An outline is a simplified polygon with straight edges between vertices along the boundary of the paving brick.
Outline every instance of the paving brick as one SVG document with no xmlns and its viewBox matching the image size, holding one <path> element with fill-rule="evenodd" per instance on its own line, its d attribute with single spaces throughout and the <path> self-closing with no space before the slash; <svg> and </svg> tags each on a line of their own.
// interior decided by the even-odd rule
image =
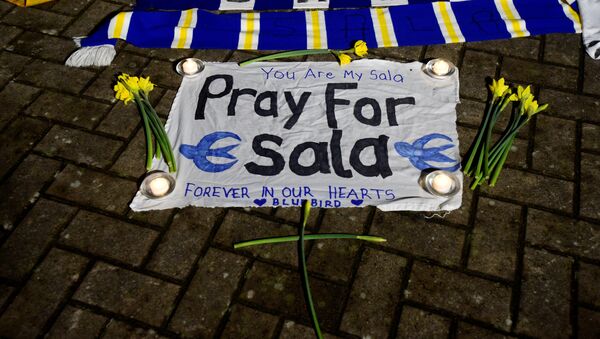
<svg viewBox="0 0 600 339">
<path fill-rule="evenodd" d="M 448 60 L 457 65 L 459 61 L 459 56 L 464 44 L 457 43 L 453 44 L 439 45 L 434 45 L 428 46 L 426 52 L 425 57 L 426 59 L 433 58 L 444 58 Z"/>
<path fill-rule="evenodd" d="M 487 41 L 475 42 L 470 42 L 466 44 L 467 48 L 481 50 L 497 54 L 501 54 L 507 56 L 511 56 L 529 59 L 538 59 L 540 40 L 533 38 L 519 38 L 517 39 L 511 39 Z"/>
<path fill-rule="evenodd" d="M 99 262 L 94 267 L 77 290 L 73 298 L 86 303 L 98 306 L 107 310 L 148 323 L 155 326 L 160 326 L 162 322 L 166 320 L 172 309 L 179 287 L 173 284 L 107 264 Z"/>
<path fill-rule="evenodd" d="M 141 178 L 146 172 L 146 142 L 144 129 L 140 128 L 124 150 L 120 155 L 111 168 L 111 170 L 121 175 L 130 177 Z M 136 119 L 140 119 L 139 114 Z"/>
<path fill-rule="evenodd" d="M 51 89 L 60 90 L 75 94 L 81 91 L 84 87 L 93 77 L 95 73 L 85 69 L 69 67 L 63 65 L 40 60 L 35 60 L 18 75 L 17 80 L 31 83 L 35 86 L 53 88 Z"/>
<path fill-rule="evenodd" d="M 572 121 L 550 117 L 550 116 L 541 115 L 537 117 L 534 152 L 532 153 L 533 163 L 533 168 L 544 174 L 554 175 L 564 177 L 570 179 L 574 177 L 574 163 L 576 151 L 576 123 Z"/>
<path fill-rule="evenodd" d="M 167 337 L 159 335 L 155 331 L 151 329 L 149 330 L 132 326 L 123 322 L 112 319 L 108 324 L 104 333 L 103 338 L 116 338 L 139 339 L 162 339 Z"/>
<path fill-rule="evenodd" d="M 127 138 L 134 132 L 137 127 L 142 125 L 142 121 L 136 105 L 130 104 L 125 106 L 122 102 L 118 102 L 111 110 L 97 128 L 98 131 L 111 134 L 123 138 Z"/>
<path fill-rule="evenodd" d="M 511 81 L 560 88 L 573 91 L 577 89 L 577 83 L 578 73 L 576 69 L 567 68 L 563 67 L 520 60 L 512 58 L 504 58 L 501 75 Z"/>
<path fill-rule="evenodd" d="M 79 277 L 87 262 L 85 258 L 60 250 L 53 249 L 35 271 L 33 277 L 23 288 L 0 319 L 0 332 L 3 336 L 25 338 L 32 338 L 39 334 L 45 324 Z"/>
<path fill-rule="evenodd" d="M 90 165 L 96 167 L 104 168 L 111 164 L 115 155 L 122 145 L 122 142 L 79 130 L 61 126 L 55 124 L 52 128 L 40 143 L 36 146 L 36 150 L 52 157 L 56 156 L 79 163 Z"/>
<path fill-rule="evenodd" d="M 70 224 L 62 233 L 60 237 L 60 242 L 66 245 L 78 248 L 85 252 L 115 259 L 133 265 L 139 265 L 147 254 L 158 234 L 158 232 L 127 223 L 98 214 L 85 211 L 80 211 Z"/>
<path fill-rule="evenodd" d="M 600 225 L 597 225 L 533 209 L 530 209 L 528 213 L 526 238 L 529 243 L 536 245 L 541 245 L 567 253 L 595 259 L 600 259 L 600 249 L 597 245 L 597 241 L 600 237 Z"/>
<path fill-rule="evenodd" d="M 470 255 L 468 263 L 468 268 L 508 279 L 512 279 L 515 267 L 517 246 L 519 231 L 521 209 L 519 206 L 483 198 L 479 200 L 477 215 L 473 231 Z"/>
<path fill-rule="evenodd" d="M 582 134 L 581 143 L 583 149 L 592 150 L 600 153 L 600 125 L 586 124 L 584 123 L 582 126 Z"/>
<path fill-rule="evenodd" d="M 49 91 L 46 91 L 26 109 L 25 113 L 34 116 L 44 117 L 55 121 L 59 121 L 88 129 L 92 129 L 96 125 L 109 109 L 108 105 L 78 97 L 72 96 L 66 94 Z"/>
<path fill-rule="evenodd" d="M 11 80 L 24 69 L 31 59 L 27 57 L 3 51 L 4 52 L 0 52 L 0 85 L 4 86 L 7 82 Z"/>
<path fill-rule="evenodd" d="M 465 181 L 463 185 L 462 204 L 460 208 L 452 211 L 448 214 L 443 217 L 444 220 L 454 223 L 463 225 L 467 225 L 469 221 L 472 202 L 473 200 L 473 191 L 469 187 L 469 182 Z M 434 220 L 439 220 L 437 216 Z"/>
<path fill-rule="evenodd" d="M 136 183 L 91 170 L 78 167 L 69 164 L 64 170 L 60 172 L 56 179 L 48 190 L 48 193 L 61 197 L 68 200 L 75 201 L 111 212 L 124 213 L 127 209 L 128 204 L 137 190 Z"/>
<path fill-rule="evenodd" d="M 285 321 L 281 332 L 278 338 L 281 339 L 310 339 L 315 338 L 315 333 L 313 328 L 304 325 L 298 324 L 293 321 Z M 328 333 L 322 333 L 325 339 L 330 339 L 341 338 Z"/>
<path fill-rule="evenodd" d="M 232 297 L 244 272 L 248 260 L 243 257 L 214 249 L 210 249 L 198 265 L 198 269 L 176 311 L 169 325 L 170 329 L 186 337 L 211 337 L 230 304 Z"/>
<path fill-rule="evenodd" d="M 251 215 L 234 211 L 229 211 L 219 228 L 214 241 L 232 248 L 234 243 L 261 238 L 279 236 L 298 235 L 298 230 L 294 227 L 283 224 L 279 224 Z M 244 252 L 252 254 L 256 256 L 285 263 L 291 265 L 296 265 L 298 260 L 297 255 L 297 245 L 294 241 L 289 243 L 255 246 L 239 249 L 240 253 Z"/>
<path fill-rule="evenodd" d="M 18 83 L 10 82 L 0 93 L 0 102 L 2 103 L 3 113 L 0 117 L 0 129 L 10 122 L 12 118 L 18 115 L 23 108 L 28 105 L 31 101 L 40 91 L 39 89 Z"/>
<path fill-rule="evenodd" d="M 584 302 L 595 305 L 600 306 L 600 289 L 598 289 L 598 281 L 600 281 L 600 267 L 591 264 L 581 263 L 578 274 L 579 287 L 578 294 L 580 302 Z"/>
<path fill-rule="evenodd" d="M 361 244 L 361 241 L 342 239 L 336 240 L 325 240 L 315 241 L 308 261 L 308 266 L 309 270 L 323 274 L 333 280 L 339 280 L 346 281 L 350 276 L 355 257 Z M 367 208 L 347 208 L 343 209 L 327 209 L 318 233 L 340 233 L 363 234 L 366 223 L 371 210 Z"/>
<path fill-rule="evenodd" d="M 230 51 L 228 50 L 197 50 L 195 54 L 194 55 L 195 58 L 198 58 L 205 61 L 216 62 L 222 62 L 226 60 L 229 55 Z"/>
<path fill-rule="evenodd" d="M 67 306 L 61 313 L 48 334 L 46 338 L 55 339 L 69 339 L 92 338 L 97 338 L 108 319 L 101 315 L 90 312 L 90 311 L 70 306 Z"/>
<path fill-rule="evenodd" d="M 543 114 L 544 114 L 571 119 L 581 119 L 596 122 L 600 122 L 600 117 L 597 113 L 600 109 L 600 99 L 582 95 L 573 94 L 547 89 L 540 89 L 539 103 L 548 103 L 549 107 Z"/>
<path fill-rule="evenodd" d="M 512 336 L 508 336 L 501 334 L 473 325 L 466 323 L 460 322 L 458 326 L 456 337 L 460 339 L 474 338 L 481 339 L 498 339 L 515 338 Z"/>
<path fill-rule="evenodd" d="M 31 118 L 25 117 L 17 117 L 0 136 L 0 142 L 3 146 L 0 150 L 0 159 L 4 160 L 0 164 L 0 176 L 5 175 L 33 146 L 37 141 L 41 139 L 49 128 L 50 124 L 46 122 Z"/>
<path fill-rule="evenodd" d="M 498 65 L 498 57 L 490 54 L 469 50 L 467 50 L 465 54 L 460 72 L 461 81 L 460 92 L 461 97 L 465 96 L 482 100 L 486 100 L 488 93 L 485 77 L 489 77 L 494 78 L 496 73 L 496 69 Z"/>
<path fill-rule="evenodd" d="M 600 192 L 597 188 L 597 183 L 600 182 L 600 173 L 598 169 L 600 166 L 600 156 L 587 154 L 583 153 L 581 157 L 581 181 L 580 204 L 580 211 L 581 215 L 592 218 L 600 219 L 600 209 L 598 209 L 600 202 Z"/>
<path fill-rule="evenodd" d="M 87 36 L 100 21 L 106 18 L 109 14 L 117 11 L 121 6 L 115 4 L 102 1 L 93 1 L 95 2 L 82 13 L 78 17 L 62 34 L 67 37 L 82 36 Z M 74 45 L 72 49 L 76 49 Z"/>
<path fill-rule="evenodd" d="M 207 239 L 216 221 L 223 213 L 223 209 L 211 208 L 188 208 L 183 210 L 175 216 L 171 225 L 152 257 L 147 267 L 148 269 L 180 279 L 186 278 L 194 262 Z"/>
<path fill-rule="evenodd" d="M 9 42 L 19 35 L 19 34 L 23 32 L 23 30 L 17 27 L 8 25 L 0 24 L 0 45 L 5 46 L 7 46 Z"/>
<path fill-rule="evenodd" d="M 94 0 L 73 0 L 66 2 L 58 1 L 51 6 L 52 10 L 58 12 L 68 15 L 74 15 L 78 14 L 90 4 Z"/>
<path fill-rule="evenodd" d="M 156 210 L 152 211 L 136 212 L 130 211 L 127 216 L 130 220 L 136 220 L 147 224 L 151 224 L 157 226 L 164 227 L 168 223 L 172 216 L 175 212 L 172 210 Z"/>
<path fill-rule="evenodd" d="M 404 258 L 376 250 L 366 249 L 353 284 L 348 303 L 343 316 L 341 326 L 341 330 L 363 337 L 381 338 L 387 336 L 393 321 L 394 310 L 401 297 L 400 287 L 406 262 Z"/>
<path fill-rule="evenodd" d="M 256 261 L 248 274 L 240 296 L 244 300 L 261 305 L 275 312 L 303 319 L 306 323 L 310 321 L 305 304 L 300 273 L 261 263 Z M 311 277 L 310 283 L 314 304 L 321 326 L 325 330 L 331 331 L 334 327 L 341 314 L 344 291 L 343 287 Z"/>
<path fill-rule="evenodd" d="M 14 231 L 0 249 L 0 276 L 18 281 L 22 280 L 34 266 L 52 240 L 72 217 L 75 213 L 76 209 L 72 207 L 47 200 L 41 199 L 36 203 L 32 209 Z"/>
<path fill-rule="evenodd" d="M 568 181 L 543 176 L 529 173 L 508 168 L 504 168 L 497 182 L 495 187 L 482 186 L 484 192 L 488 194 L 515 200 L 525 204 L 537 205 L 566 212 L 571 212 L 573 207 L 573 183 Z"/>
<path fill-rule="evenodd" d="M 44 185 L 53 177 L 60 167 L 60 163 L 56 161 L 34 155 L 28 155 L 20 164 L 7 180 L 0 185 L 0 192 L 4 192 L 4 196 L 0 204 L 0 222 L 6 230 L 12 228 L 18 217 L 23 211 L 27 207 L 35 201 Z"/>
<path fill-rule="evenodd" d="M 600 312 L 596 312 L 583 308 L 579 308 L 578 320 L 579 338 L 596 338 L 600 337 L 600 326 L 597 324 L 600 324 Z"/>
<path fill-rule="evenodd" d="M 181 82 L 181 76 L 175 72 L 173 63 L 169 62 L 156 60 L 152 60 L 148 66 L 144 69 L 143 74 L 152 74 L 152 81 L 162 87 L 177 89 Z"/>
<path fill-rule="evenodd" d="M 73 47 L 73 41 L 70 39 L 58 37 L 41 33 L 28 31 L 21 35 L 14 42 L 11 49 L 20 54 L 27 55 L 32 57 L 41 58 L 61 63 L 65 61 Z"/>
<path fill-rule="evenodd" d="M 290 224 L 295 225 L 299 225 L 301 222 L 301 207 L 279 207 L 275 209 L 275 217 L 283 219 Z M 311 208 L 310 214 L 307 223 L 306 228 L 311 229 L 317 226 L 320 210 L 319 208 Z"/>
<path fill-rule="evenodd" d="M 157 104 L 156 103 L 155 109 L 160 116 L 164 117 L 168 117 L 169 114 L 174 100 L 176 95 L 176 91 L 172 90 L 166 90 L 164 95 L 161 98 Z"/>
<path fill-rule="evenodd" d="M 7 300 L 11 295 L 14 292 L 15 288 L 11 286 L 5 285 L 1 284 L 3 285 L 0 285 L 0 307 L 4 307 L 5 304 Z"/>
<path fill-rule="evenodd" d="M 469 317 L 486 322 L 498 328 L 508 330 L 511 324 L 510 311 L 511 289 L 498 283 L 422 263 L 416 262 L 413 267 L 408 287 L 405 293 L 406 298 L 450 311 L 463 316 Z"/>
<path fill-rule="evenodd" d="M 56 35 L 68 24 L 71 19 L 70 17 L 60 14 L 35 8 L 29 8 L 15 7 L 12 11 L 2 18 L 3 23 L 24 28 L 28 30 L 39 31 L 47 34 Z"/>
<path fill-rule="evenodd" d="M 239 305 L 234 305 L 232 308 L 231 314 L 222 335 L 223 338 L 238 338 L 255 339 L 272 338 L 278 322 L 278 317 L 243 306 Z"/>
<path fill-rule="evenodd" d="M 386 58 L 394 60 L 411 61 L 417 60 L 419 59 L 424 47 L 420 46 L 404 46 L 402 47 L 394 47 L 382 49 L 370 49 L 368 53 L 377 56 L 381 56 L 382 58 Z"/>
<path fill-rule="evenodd" d="M 464 235 L 464 231 L 450 227 L 437 224 L 430 221 L 416 214 L 403 214 L 396 212 L 383 212 L 377 211 L 370 233 L 387 239 L 387 243 L 381 243 L 382 245 L 391 247 L 417 255 L 427 257 L 448 264 L 458 265 L 461 257 Z"/>
<path fill-rule="evenodd" d="M 572 331 L 569 319 L 569 307 L 571 288 L 571 267 L 572 259 L 557 256 L 541 251 L 526 248 L 524 258 L 520 305 L 517 327 L 517 331 L 531 336 L 549 338 L 568 338 Z"/>
<path fill-rule="evenodd" d="M 397 334 L 397 338 L 412 338 L 417 339 L 421 338 L 425 339 L 444 338 L 448 338 L 450 324 L 450 320 L 438 315 L 422 310 L 408 306 L 403 307 Z"/>
<path fill-rule="evenodd" d="M 131 44 L 127 44 L 125 48 L 126 51 L 129 51 L 134 53 L 146 55 L 152 58 L 167 60 L 171 62 L 185 58 L 190 57 L 194 54 L 194 51 L 189 49 L 182 49 L 160 48 L 156 48 L 152 49 L 142 48 L 137 47 Z M 173 67 L 169 69 L 174 70 Z"/>
<path fill-rule="evenodd" d="M 600 95 L 600 64 L 592 59 L 586 54 L 584 62 L 584 78 L 583 91 L 586 93 Z"/>
<path fill-rule="evenodd" d="M 543 58 L 545 62 L 549 62 L 577 67 L 579 64 L 579 54 L 581 50 L 581 40 L 579 36 L 574 34 L 549 34 L 544 37 L 545 41 L 544 54 Z"/>
</svg>

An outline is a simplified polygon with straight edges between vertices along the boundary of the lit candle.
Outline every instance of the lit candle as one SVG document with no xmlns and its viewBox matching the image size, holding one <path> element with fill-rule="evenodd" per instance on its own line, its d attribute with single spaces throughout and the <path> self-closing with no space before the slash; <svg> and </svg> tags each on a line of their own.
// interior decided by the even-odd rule
<svg viewBox="0 0 600 339">
<path fill-rule="evenodd" d="M 167 179 L 163 177 L 158 177 L 149 182 L 151 183 L 148 184 L 150 192 L 155 196 L 158 197 L 164 196 L 169 191 L 170 187 L 170 181 Z"/>
<path fill-rule="evenodd" d="M 181 67 L 183 72 L 188 75 L 192 75 L 198 72 L 199 71 L 199 67 L 197 62 L 196 61 L 191 59 L 188 59 L 183 62 Z"/>
<path fill-rule="evenodd" d="M 451 177 L 444 173 L 438 173 L 438 174 L 434 176 L 431 182 L 431 188 L 437 192 L 438 193 L 442 194 L 446 194 L 452 191 L 454 185 L 454 181 Z"/>
<path fill-rule="evenodd" d="M 435 61 L 431 67 L 431 70 L 434 74 L 439 75 L 447 75 L 449 72 L 451 68 L 450 64 L 446 61 L 441 59 L 436 61 Z"/>
</svg>

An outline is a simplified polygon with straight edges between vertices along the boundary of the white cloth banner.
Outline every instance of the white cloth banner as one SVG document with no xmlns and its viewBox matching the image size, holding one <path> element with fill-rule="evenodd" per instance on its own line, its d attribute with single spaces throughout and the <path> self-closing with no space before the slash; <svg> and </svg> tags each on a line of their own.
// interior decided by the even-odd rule
<svg viewBox="0 0 600 339">
<path fill-rule="evenodd" d="M 434 196 L 420 186 L 419 179 L 425 169 L 438 168 L 455 172 L 462 186 L 455 107 L 458 100 L 458 73 L 442 80 L 431 78 L 423 72 L 421 62 L 403 63 L 364 59 L 342 67 L 333 62 L 256 63 L 241 68 L 235 63 L 208 63 L 202 73 L 193 78 L 184 78 L 173 104 L 166 128 L 173 147 L 178 169 L 175 175 L 176 187 L 169 196 L 158 199 L 149 199 L 138 192 L 130 206 L 135 211 L 193 206 L 218 207 L 300 206 L 302 200 L 309 200 L 314 207 L 359 207 L 374 205 L 383 210 L 419 210 L 424 211 L 453 210 L 461 206 L 461 192 L 449 198 Z M 154 159 L 154 169 L 168 170 L 163 161 Z"/>
</svg>

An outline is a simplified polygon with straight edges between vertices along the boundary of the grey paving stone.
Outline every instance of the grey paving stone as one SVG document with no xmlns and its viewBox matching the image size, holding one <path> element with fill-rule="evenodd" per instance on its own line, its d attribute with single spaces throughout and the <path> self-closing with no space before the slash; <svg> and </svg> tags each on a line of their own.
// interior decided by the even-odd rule
<svg viewBox="0 0 600 339">
<path fill-rule="evenodd" d="M 3 113 L 0 117 L 0 128 L 2 128 L 8 124 L 14 117 L 18 115 L 23 108 L 28 105 L 31 101 L 40 91 L 40 89 L 29 86 L 13 82 L 10 82 L 0 93 L 0 101 L 3 107 Z"/>
<path fill-rule="evenodd" d="M 79 163 L 101 168 L 105 168 L 111 164 L 115 155 L 122 145 L 120 141 L 97 135 L 76 129 L 55 125 L 37 145 L 35 149 L 40 152 L 52 157 L 59 157 Z"/>
<path fill-rule="evenodd" d="M 281 332 L 278 338 L 281 339 L 310 339 L 315 338 L 315 333 L 313 328 L 304 325 L 298 324 L 293 321 L 285 321 Z M 341 338 L 328 333 L 324 332 L 322 336 L 326 339 L 330 339 Z"/>
<path fill-rule="evenodd" d="M 586 54 L 584 62 L 584 77 L 583 92 L 587 93 L 599 95 L 600 93 L 600 65 Z"/>
<path fill-rule="evenodd" d="M 411 215 L 403 214 L 396 212 L 383 212 L 377 211 L 370 234 L 385 238 L 388 241 L 380 245 L 387 246 L 417 255 L 427 257 L 443 263 L 456 265 L 460 262 L 464 237 L 464 231 L 454 228 L 434 223 L 417 214 Z"/>
<path fill-rule="evenodd" d="M 582 126 L 582 136 L 581 143 L 583 149 L 592 150 L 600 153 L 600 125 L 588 124 L 584 123 Z"/>
<path fill-rule="evenodd" d="M 600 259 L 600 248 L 596 245 L 600 235 L 600 226 L 598 225 L 565 217 L 534 209 L 529 209 L 527 223 L 527 230 L 526 235 L 527 241 L 535 245 L 542 245 L 558 251 L 595 259 Z"/>
<path fill-rule="evenodd" d="M 144 129 L 140 128 L 131 140 L 124 151 L 123 151 L 110 169 L 121 175 L 130 177 L 141 178 L 146 172 L 146 142 Z"/>
<path fill-rule="evenodd" d="M 575 91 L 577 88 L 578 71 L 575 69 L 521 60 L 507 57 L 503 61 L 501 76 L 508 80 L 522 83 L 561 88 L 567 90 Z"/>
<path fill-rule="evenodd" d="M 77 300 L 103 308 L 116 313 L 142 321 L 155 326 L 160 326 L 166 319 L 174 306 L 175 298 L 179 290 L 179 286 L 137 273 L 107 264 L 99 262 L 94 267 L 77 290 L 73 298 Z"/>
<path fill-rule="evenodd" d="M 41 95 L 26 109 L 25 113 L 34 116 L 44 117 L 54 121 L 58 121 L 88 129 L 92 129 L 97 124 L 110 108 L 109 105 L 79 97 L 67 95 L 63 93 L 59 93 L 51 91 L 46 91 Z"/>
<path fill-rule="evenodd" d="M 24 55 L 28 55 L 32 57 L 41 58 L 61 63 L 65 61 L 74 45 L 71 39 L 64 38 L 36 32 L 27 31 L 16 39 L 11 47 L 13 51 Z"/>
<path fill-rule="evenodd" d="M 519 231 L 521 208 L 518 206 L 493 200 L 483 198 L 479 200 L 477 215 L 472 235 L 471 249 L 467 268 L 508 279 L 512 279 L 515 270 L 517 245 Z"/>
<path fill-rule="evenodd" d="M 444 58 L 450 61 L 456 65 L 458 64 L 459 60 L 460 53 L 464 46 L 464 44 L 456 43 L 457 44 L 435 45 L 428 46 L 426 52 L 425 57 L 426 59 L 435 58 Z"/>
<path fill-rule="evenodd" d="M 0 142 L 3 146 L 0 150 L 0 159 L 4 159 L 0 164 L 0 176 L 5 175 L 39 140 L 43 138 L 49 128 L 50 124 L 41 120 L 25 117 L 19 117 L 14 120 L 0 136 Z"/>
<path fill-rule="evenodd" d="M 15 7 L 12 11 L 1 19 L 4 23 L 24 28 L 28 30 L 32 30 L 42 32 L 47 34 L 56 35 L 62 30 L 64 29 L 71 19 L 69 16 L 64 15 L 36 8 L 29 8 Z"/>
<path fill-rule="evenodd" d="M 474 338 L 481 339 L 498 339 L 515 338 L 512 336 L 508 336 L 482 328 L 477 326 L 462 322 L 460 322 L 458 326 L 457 333 L 456 337 L 462 339 Z"/>
<path fill-rule="evenodd" d="M 153 225 L 163 227 L 167 224 L 171 217 L 175 212 L 172 210 L 157 210 L 153 211 L 136 212 L 130 211 L 127 216 L 129 219 L 134 220 Z"/>
<path fill-rule="evenodd" d="M 475 49 L 508 56 L 512 56 L 529 59 L 538 59 L 540 40 L 533 38 L 519 38 L 517 39 L 512 39 L 498 40 L 475 42 L 470 42 L 466 44 L 468 49 Z"/>
<path fill-rule="evenodd" d="M 496 70 L 498 64 L 498 56 L 476 51 L 466 50 L 465 54 L 460 72 L 461 81 L 460 92 L 461 97 L 465 96 L 482 100 L 486 100 L 488 93 L 485 77 L 495 78 Z"/>
<path fill-rule="evenodd" d="M 275 217 L 283 219 L 292 225 L 301 223 L 301 207 L 279 207 L 275 209 Z M 307 223 L 307 229 L 310 229 L 316 227 L 318 220 L 320 209 L 318 208 L 311 208 L 310 214 Z"/>
<path fill-rule="evenodd" d="M 68 200 L 75 201 L 111 212 L 120 213 L 124 213 L 127 209 L 128 204 L 137 190 L 137 185 L 133 182 L 122 179 L 88 169 L 83 168 L 72 165 L 68 165 L 65 169 L 60 172 L 55 180 L 48 190 L 48 193 L 55 195 Z"/>
<path fill-rule="evenodd" d="M 131 44 L 127 44 L 125 48 L 126 51 L 129 51 L 134 53 L 146 55 L 153 58 L 167 60 L 171 62 L 181 59 L 185 58 L 190 57 L 194 54 L 194 50 L 184 49 L 156 48 L 154 49 L 140 48 L 135 46 Z"/>
<path fill-rule="evenodd" d="M 102 338 L 116 338 L 139 339 L 163 339 L 168 338 L 158 334 L 154 330 L 150 329 L 150 330 L 145 329 L 136 327 L 123 322 L 112 319 L 108 324 Z"/>
<path fill-rule="evenodd" d="M 243 274 L 248 260 L 243 257 L 214 249 L 210 249 L 198 265 L 198 270 L 194 276 L 169 325 L 169 329 L 186 337 L 209 337 L 213 335 L 216 328 L 231 303 L 233 293 L 236 289 Z"/>
<path fill-rule="evenodd" d="M 76 212 L 76 208 L 44 199 L 40 199 L 29 212 L 25 218 L 15 229 L 0 249 L 0 276 L 10 279 L 18 281 L 22 280 L 30 271 L 43 254 L 47 247 L 55 236 L 60 231 Z"/>
<path fill-rule="evenodd" d="M 70 24 L 68 28 L 62 33 L 66 37 L 87 36 L 97 24 L 111 13 L 117 11 L 121 6 L 116 4 L 103 1 L 95 1 L 92 5 L 86 8 L 86 10 L 78 16 L 76 20 Z M 73 46 L 73 50 L 75 50 L 77 46 Z"/>
<path fill-rule="evenodd" d="M 333 280 L 339 280 L 344 281 L 348 280 L 352 270 L 353 263 L 360 247 L 361 241 L 342 239 L 331 239 L 325 240 L 313 241 L 313 247 L 308 262 L 308 269 L 314 272 L 318 272 Z M 354 209 L 348 208 L 343 209 L 327 209 L 318 233 L 340 233 L 363 234 L 367 223 L 367 219 L 371 210 L 367 208 Z"/>
<path fill-rule="evenodd" d="M 94 77 L 95 73 L 85 69 L 69 67 L 60 64 L 39 60 L 35 60 L 24 69 L 17 78 L 18 81 L 28 82 L 40 87 L 45 87 L 68 92 L 74 94 L 79 93 L 90 80 Z"/>
<path fill-rule="evenodd" d="M 240 338 L 255 339 L 272 338 L 278 322 L 278 317 L 243 306 L 239 305 L 234 305 L 232 308 L 231 314 L 222 334 L 222 338 Z"/>
<path fill-rule="evenodd" d="M 17 27 L 8 25 L 1 24 L 0 27 L 0 45 L 5 46 L 7 46 L 7 44 L 21 33 L 23 32 L 23 30 Z"/>
<path fill-rule="evenodd" d="M 534 150 L 532 154 L 533 162 L 533 168 L 545 174 L 563 177 L 568 179 L 572 179 L 574 175 L 574 163 L 576 151 L 576 123 L 572 121 L 550 117 L 545 115 L 539 115 L 537 118 L 535 136 L 535 143 Z"/>
<path fill-rule="evenodd" d="M 578 291 L 579 301 L 600 306 L 600 289 L 598 289 L 598 282 L 600 279 L 600 268 L 599 266 L 583 263 L 581 263 L 578 274 L 579 289 Z"/>
<path fill-rule="evenodd" d="M 472 276 L 419 262 L 415 262 L 405 295 L 406 298 L 450 311 L 462 316 L 466 316 L 486 322 L 498 328 L 509 330 L 511 324 L 510 309 L 511 289 L 498 283 Z"/>
<path fill-rule="evenodd" d="M 600 326 L 597 325 L 600 324 L 600 312 L 596 312 L 583 308 L 579 308 L 578 320 L 579 336 L 581 338 L 596 338 L 600 336 Z"/>
<path fill-rule="evenodd" d="M 155 60 L 152 60 L 148 66 L 143 70 L 144 74 L 152 74 L 152 81 L 162 87 L 177 89 L 181 82 L 181 76 L 177 74 L 174 70 L 174 64 L 171 62 Z"/>
<path fill-rule="evenodd" d="M 580 211 L 581 215 L 592 218 L 600 219 L 600 209 L 598 208 L 600 201 L 600 192 L 597 188 L 597 183 L 600 182 L 600 171 L 598 171 L 600 164 L 600 156 L 587 154 L 583 153 L 581 157 L 581 181 L 580 204 Z"/>
<path fill-rule="evenodd" d="M 4 306 L 8 299 L 14 291 L 15 289 L 14 287 L 2 284 L 1 286 L 0 284 L 0 307 L 4 307 Z"/>
<path fill-rule="evenodd" d="M 421 338 L 426 339 L 447 338 L 448 336 L 450 325 L 450 320 L 441 316 L 422 310 L 408 306 L 403 306 L 402 313 L 397 334 L 397 338 L 412 338 L 416 339 Z"/>
<path fill-rule="evenodd" d="M 526 248 L 524 257 L 523 270 L 523 279 L 521 289 L 521 296 L 517 329 L 519 333 L 537 337 L 552 338 L 568 338 L 572 332 L 569 316 L 571 285 L 570 279 L 572 259 L 561 257 L 544 252 Z"/>
<path fill-rule="evenodd" d="M 3 336 L 25 338 L 32 338 L 38 335 L 59 304 L 79 278 L 80 274 L 87 263 L 87 259 L 61 250 L 53 249 L 36 270 L 32 278 L 23 288 L 0 319 L 0 332 Z"/>
<path fill-rule="evenodd" d="M 77 15 L 91 3 L 95 0 L 72 0 L 67 2 L 59 1 L 54 3 L 51 8 L 54 11 L 66 14 L 67 15 Z"/>
<path fill-rule="evenodd" d="M 545 36 L 544 59 L 545 62 L 549 62 L 577 67 L 579 64 L 579 55 L 581 48 L 581 39 L 579 35 L 569 34 L 550 34 Z"/>
<path fill-rule="evenodd" d="M 6 193 L 0 203 L 0 222 L 6 230 L 13 227 L 18 217 L 27 207 L 35 202 L 45 184 L 52 179 L 60 167 L 60 162 L 35 155 L 29 155 L 21 162 L 13 173 L 0 186 L 0 192 Z"/>
<path fill-rule="evenodd" d="M 403 270 L 406 262 L 404 258 L 391 254 L 366 248 L 359 267 L 342 320 L 341 329 L 347 332 L 363 337 L 381 338 L 387 336 L 391 327 L 395 308 L 401 296 L 400 286 L 403 276 Z"/>
<path fill-rule="evenodd" d="M 91 311 L 73 307 L 68 305 L 61 313 L 48 334 L 46 338 L 67 339 L 95 338 L 99 335 L 108 319 L 101 315 L 93 313 Z"/>
<path fill-rule="evenodd" d="M 4 51 L 0 52 L 0 85 L 4 86 L 7 83 L 11 80 L 25 68 L 30 63 L 31 59 L 28 57 Z"/>
<path fill-rule="evenodd" d="M 600 117 L 597 113 L 600 109 L 600 99 L 588 96 L 572 94 L 543 88 L 540 90 L 539 103 L 547 103 L 549 106 L 547 110 L 544 114 L 571 119 L 581 119 L 596 122 L 600 122 Z"/>
<path fill-rule="evenodd" d="M 115 259 L 133 265 L 139 265 L 147 254 L 158 235 L 158 232 L 94 213 L 84 211 L 80 211 L 66 229 L 61 233 L 59 241 L 63 244 L 75 247 L 85 252 Z"/>
<path fill-rule="evenodd" d="M 207 239 L 216 221 L 223 213 L 223 209 L 211 208 L 188 208 L 183 210 L 175 216 L 171 225 L 158 247 L 147 266 L 148 269 L 180 279 L 185 278 L 191 269 L 194 262 Z"/>
</svg>

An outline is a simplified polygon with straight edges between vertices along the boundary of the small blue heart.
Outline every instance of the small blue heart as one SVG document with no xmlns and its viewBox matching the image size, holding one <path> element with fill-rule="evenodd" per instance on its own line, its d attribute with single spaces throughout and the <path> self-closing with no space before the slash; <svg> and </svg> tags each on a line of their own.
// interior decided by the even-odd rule
<svg viewBox="0 0 600 339">
<path fill-rule="evenodd" d="M 351 203 L 356 206 L 360 206 L 363 202 L 363 200 L 351 200 Z"/>
<path fill-rule="evenodd" d="M 267 199 L 255 199 L 254 202 L 255 204 L 259 206 L 259 207 L 264 205 L 266 203 Z"/>
</svg>

